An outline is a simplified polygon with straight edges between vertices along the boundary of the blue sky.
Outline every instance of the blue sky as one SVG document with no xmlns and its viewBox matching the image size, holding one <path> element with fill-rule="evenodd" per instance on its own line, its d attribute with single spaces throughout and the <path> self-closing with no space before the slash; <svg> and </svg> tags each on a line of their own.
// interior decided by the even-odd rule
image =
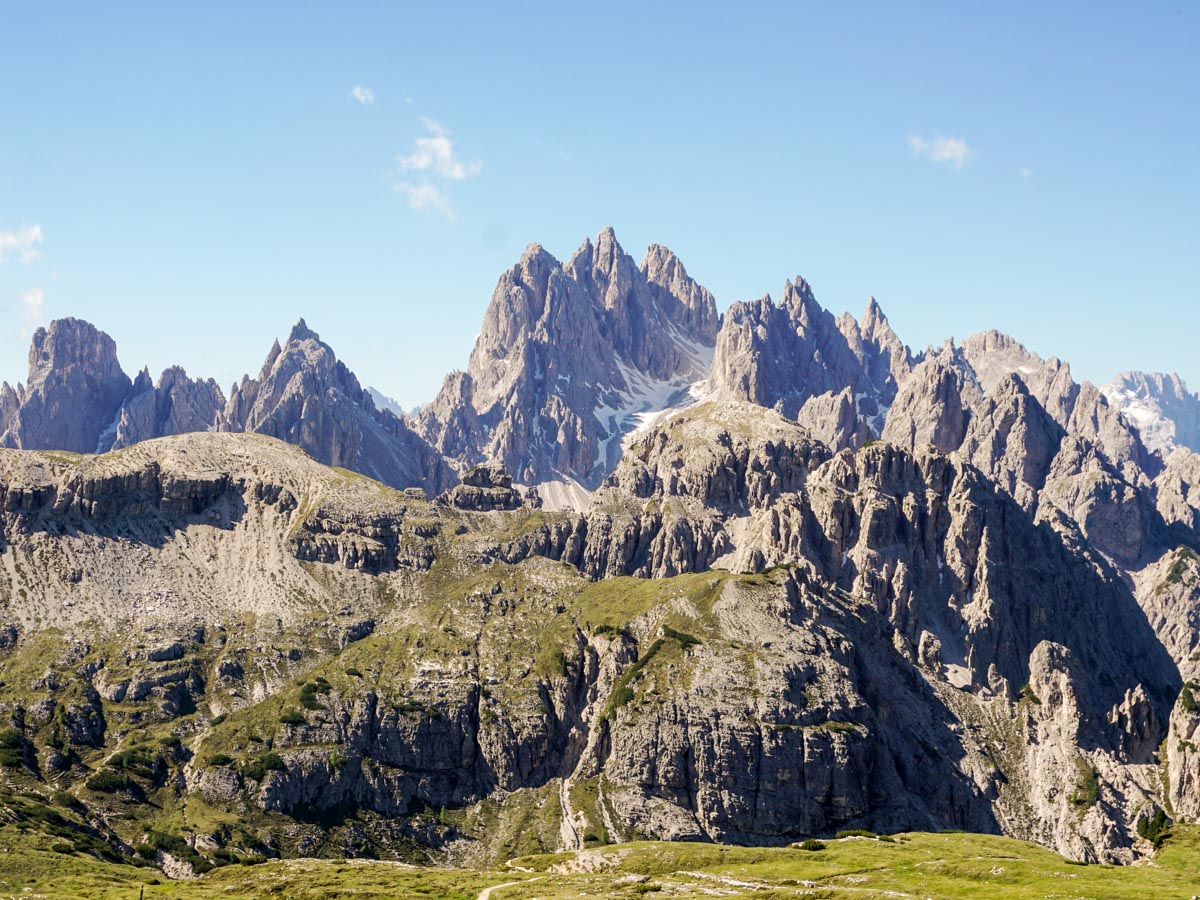
<svg viewBox="0 0 1200 900">
<path fill-rule="evenodd" d="M 56 316 L 86 317 L 115 337 L 126 370 L 178 363 L 223 383 L 257 370 L 272 341 L 302 315 L 362 378 L 409 405 L 431 399 L 447 370 L 464 366 L 497 277 L 535 240 L 561 258 L 609 223 L 636 259 L 651 241 L 669 245 L 724 306 L 780 290 L 786 278 L 802 273 L 827 308 L 859 314 L 874 293 L 903 339 L 917 348 L 994 326 L 1071 363 L 1077 376 L 1101 382 L 1122 369 L 1175 370 L 1200 389 L 1200 295 L 1200 6 L 1193 3 L 965 4 L 664 4 L 136 3 L 0 2 L 0 379 L 24 379 L 31 328 Z"/>
</svg>

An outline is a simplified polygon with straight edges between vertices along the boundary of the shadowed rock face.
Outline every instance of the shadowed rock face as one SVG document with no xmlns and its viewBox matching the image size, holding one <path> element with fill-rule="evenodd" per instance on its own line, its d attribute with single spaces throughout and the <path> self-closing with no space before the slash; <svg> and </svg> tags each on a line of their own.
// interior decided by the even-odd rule
<svg viewBox="0 0 1200 900">
<path fill-rule="evenodd" d="M 0 402 L 0 415 L 5 415 L 3 432 L 0 436 L 0 446 L 27 449 L 54 449 L 82 453 L 94 453 L 132 386 L 118 363 L 115 344 L 109 336 L 88 323 L 70 318 L 53 321 L 48 329 L 39 328 L 34 335 L 29 355 L 28 382 L 14 390 L 5 384 Z"/>
<path fill-rule="evenodd" d="M 712 385 L 718 396 L 757 403 L 794 418 L 809 400 L 827 393 L 838 394 L 849 388 L 859 404 L 856 412 L 866 420 L 875 420 L 893 402 L 899 380 L 907 374 L 911 365 L 908 352 L 890 328 L 888 322 L 873 297 L 860 323 L 847 316 L 837 319 L 818 304 L 808 283 L 801 278 L 786 283 L 782 301 L 778 306 L 768 297 L 749 303 L 736 303 L 725 313 L 714 356 Z"/>
<path fill-rule="evenodd" d="M 189 379 L 183 368 L 177 366 L 164 370 L 157 385 L 151 385 L 149 371 L 143 370 L 133 384 L 129 397 L 121 407 L 110 449 L 116 449 L 154 438 L 211 429 L 225 403 L 224 394 L 214 380 Z"/>
<path fill-rule="evenodd" d="M 587 239 L 564 266 L 535 243 L 498 283 L 466 370 L 449 376 L 437 398 L 416 417 L 416 428 L 440 451 L 463 466 L 494 458 L 505 465 L 521 485 L 567 479 L 593 488 L 618 462 L 622 436 L 635 426 L 638 413 L 655 413 L 686 400 L 690 384 L 706 379 L 718 318 L 712 296 L 688 276 L 682 264 L 669 250 L 654 244 L 639 267 L 619 245 L 611 229 L 605 229 L 594 243 Z"/>
</svg>

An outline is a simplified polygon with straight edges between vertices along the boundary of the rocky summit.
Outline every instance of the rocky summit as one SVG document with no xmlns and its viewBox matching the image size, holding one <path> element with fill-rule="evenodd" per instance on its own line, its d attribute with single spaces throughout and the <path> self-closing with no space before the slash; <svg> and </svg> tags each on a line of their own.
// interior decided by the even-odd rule
<svg viewBox="0 0 1200 900">
<path fill-rule="evenodd" d="M 606 844 L 625 844 L 631 861 L 652 841 L 717 842 L 765 849 L 853 834 L 962 831 L 1032 841 L 1078 862 L 1132 864 L 1154 857 L 1167 831 L 1200 818 L 1200 401 L 1174 376 L 1127 373 L 1100 389 L 996 330 L 916 351 L 903 344 L 874 298 L 860 318 L 826 312 L 802 277 L 786 281 L 780 298 L 735 303 L 723 313 L 672 252 L 655 244 L 637 264 L 607 228 L 561 263 L 535 243 L 498 282 L 466 370 L 450 373 L 436 399 L 410 416 L 383 405 L 303 320 L 229 393 L 180 369 L 126 376 L 111 338 L 87 323 L 63 318 L 34 335 L 27 383 L 0 388 L 0 797 L 7 819 L 94 856 L 187 878 L 232 862 L 331 856 L 497 868 L 517 856 L 575 850 L 573 874 L 611 865 Z M 567 872 L 531 855 L 513 873 Z"/>
</svg>

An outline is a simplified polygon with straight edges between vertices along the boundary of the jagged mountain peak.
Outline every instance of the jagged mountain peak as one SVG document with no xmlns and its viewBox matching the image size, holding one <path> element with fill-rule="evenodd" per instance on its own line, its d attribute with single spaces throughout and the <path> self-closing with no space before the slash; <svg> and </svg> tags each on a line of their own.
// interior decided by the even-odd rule
<svg viewBox="0 0 1200 900">
<path fill-rule="evenodd" d="M 392 412 L 378 409 L 368 392 L 331 348 L 302 319 L 295 325 L 282 349 L 276 339 L 258 379 L 244 379 L 232 392 L 216 422 L 217 431 L 260 433 L 299 445 L 323 463 L 360 472 L 394 487 L 420 486 L 431 492 L 439 492 L 456 480 L 442 458 Z"/>
<path fill-rule="evenodd" d="M 144 366 L 140 371 L 134 380 L 131 392 L 134 396 L 154 387 L 154 383 L 148 366 Z"/>
<path fill-rule="evenodd" d="M 818 306 L 812 287 L 808 281 L 798 274 L 794 279 L 789 279 L 785 282 L 785 286 L 783 294 L 782 305 L 799 309 Z"/>
<path fill-rule="evenodd" d="M 615 439 L 635 428 L 644 416 L 654 415 L 686 398 L 690 384 L 706 379 L 719 316 L 712 295 L 688 276 L 680 261 L 663 248 L 651 248 L 641 267 L 625 252 L 611 226 L 584 240 L 565 265 L 532 244 L 519 264 L 499 280 L 464 375 L 446 380 L 437 399 L 414 418 L 417 426 L 430 442 L 465 467 L 492 457 L 503 462 L 521 485 L 544 482 L 593 486 L 615 465 L 621 444 Z"/>
<path fill-rule="evenodd" d="M 73 367 L 88 367 L 99 376 L 106 376 L 120 370 L 115 341 L 107 334 L 89 322 L 71 317 L 52 320 L 48 327 L 39 327 L 34 333 L 28 358 L 29 369 L 27 388 L 39 383 L 51 373 Z"/>
<path fill-rule="evenodd" d="M 287 343 L 290 344 L 311 340 L 320 343 L 320 338 L 318 334 L 309 328 L 304 318 L 302 316 L 293 327 L 288 336 Z"/>
<path fill-rule="evenodd" d="M 859 328 L 864 340 L 873 340 L 892 339 L 899 340 L 892 328 L 888 318 L 874 296 L 870 296 L 866 308 L 858 321 Z"/>
<path fill-rule="evenodd" d="M 560 265 L 558 260 L 538 242 L 531 242 L 524 249 L 512 271 L 527 271 L 536 267 L 545 268 L 554 268 Z"/>
<path fill-rule="evenodd" d="M 716 344 L 712 383 L 720 395 L 771 407 L 790 417 L 797 418 L 808 401 L 827 395 L 832 398 L 849 389 L 855 402 L 855 415 L 864 419 L 863 427 L 839 428 L 842 433 L 866 432 L 878 437 L 884 413 L 894 398 L 898 379 L 907 374 L 911 364 L 909 351 L 890 330 L 875 323 L 868 332 L 848 314 L 837 319 L 818 303 L 810 283 L 801 276 L 786 281 L 782 300 L 777 306 L 768 295 L 757 301 L 733 304 L 726 312 Z M 821 408 L 841 409 L 822 399 Z M 811 421 L 812 409 L 804 417 Z"/>
</svg>

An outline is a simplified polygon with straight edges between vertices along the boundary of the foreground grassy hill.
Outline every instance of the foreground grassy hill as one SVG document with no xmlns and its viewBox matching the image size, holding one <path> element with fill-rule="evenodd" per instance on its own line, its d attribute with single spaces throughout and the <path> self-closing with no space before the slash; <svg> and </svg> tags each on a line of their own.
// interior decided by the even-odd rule
<svg viewBox="0 0 1200 900">
<path fill-rule="evenodd" d="M 45 832 L 9 825 L 0 829 L 0 897 L 59 898 L 147 898 L 248 900 L 261 897 L 285 897 L 297 900 L 350 897 L 404 900 L 423 898 L 506 900 L 562 900 L 580 897 L 699 897 L 944 898 L 948 900 L 1056 898 L 1111 900 L 1130 898 L 1192 898 L 1200 893 L 1200 829 L 1177 827 L 1148 864 L 1126 867 L 1074 864 L 1036 845 L 1001 837 L 961 833 L 906 833 L 880 839 L 852 837 L 826 841 L 822 849 L 729 847 L 709 844 L 639 842 L 568 853 L 520 857 L 493 871 L 423 868 L 381 861 L 300 859 L 222 866 L 195 880 L 166 882 L 157 870 L 105 862 L 75 851 Z"/>
</svg>

